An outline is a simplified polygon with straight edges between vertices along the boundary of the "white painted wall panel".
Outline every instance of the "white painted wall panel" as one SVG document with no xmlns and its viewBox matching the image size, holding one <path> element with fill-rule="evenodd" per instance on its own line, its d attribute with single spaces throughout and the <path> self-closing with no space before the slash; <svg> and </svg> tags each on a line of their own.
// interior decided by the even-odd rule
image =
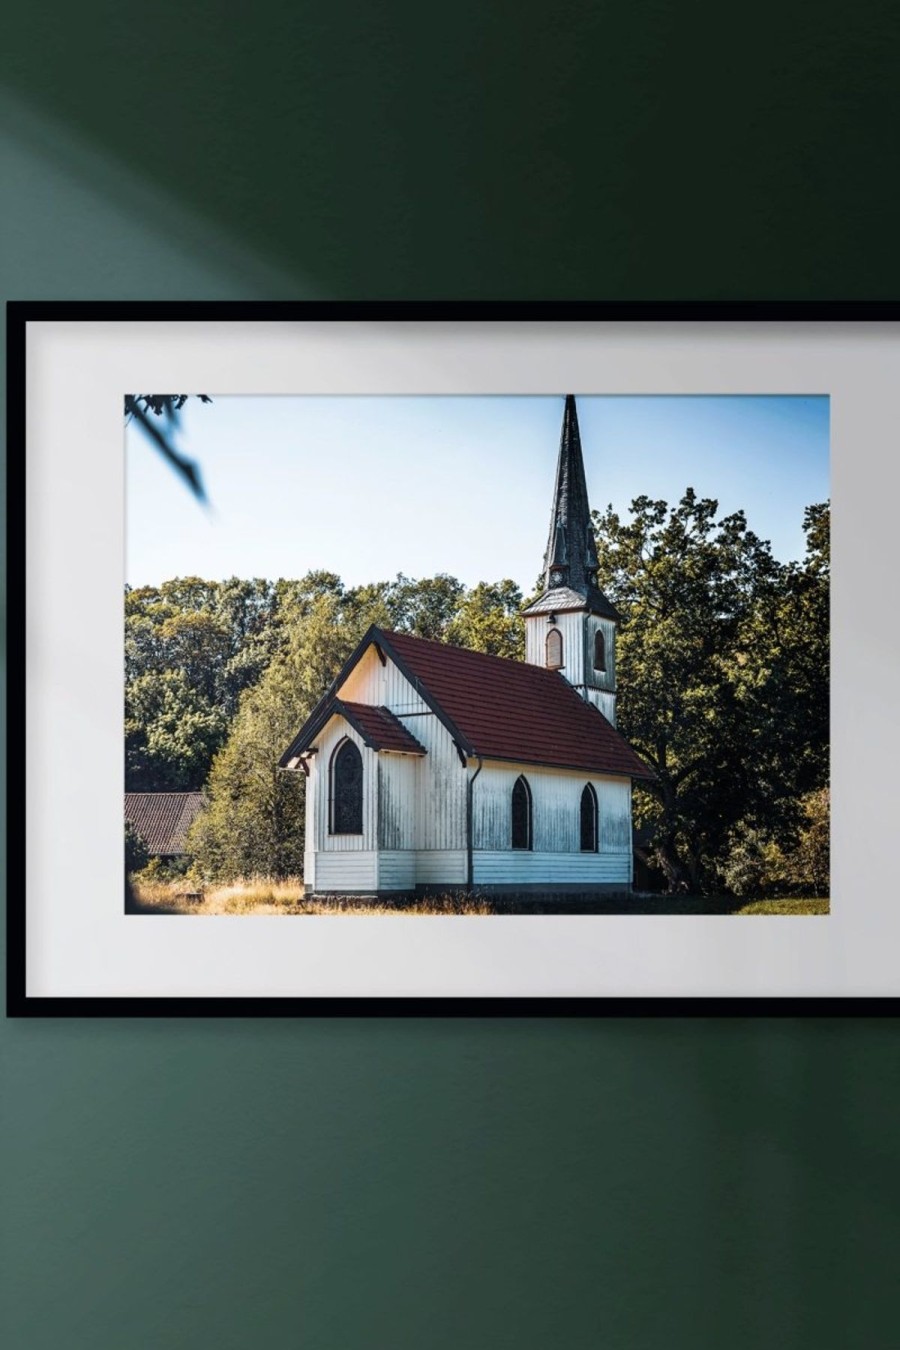
<svg viewBox="0 0 900 1350">
<path fill-rule="evenodd" d="M 396 713 L 427 711 L 427 705 L 392 661 L 388 658 L 383 666 L 374 647 L 370 647 L 340 688 L 338 696 L 349 701 L 388 707 Z"/>
<path fill-rule="evenodd" d="M 305 785 L 304 826 L 304 885 L 312 890 L 315 886 L 316 830 L 316 797 L 317 785 L 316 759 L 314 755 L 310 764 L 310 772 Z"/>
<path fill-rule="evenodd" d="M 563 640 L 563 666 L 560 673 L 575 687 L 588 693 L 591 702 L 598 706 L 611 723 L 615 726 L 616 655 L 615 651 L 616 627 L 614 621 L 582 612 L 559 613 L 555 627 Z M 526 661 L 530 664 L 546 667 L 546 638 L 551 628 L 547 615 L 537 615 L 526 619 Z M 593 665 L 595 635 L 599 628 L 604 633 L 605 643 L 606 671 L 596 671 Z"/>
<path fill-rule="evenodd" d="M 433 850 L 419 851 L 416 856 L 416 879 L 419 884 L 434 885 L 463 886 L 467 882 L 467 854 L 464 848 L 457 850 Z"/>
<path fill-rule="evenodd" d="M 405 891 L 414 889 L 416 882 L 416 853 L 412 850 L 395 851 L 381 850 L 378 856 L 378 890 Z"/>
<path fill-rule="evenodd" d="M 612 692 L 588 687 L 587 692 L 588 700 L 605 716 L 612 726 L 616 727 L 616 695 Z"/>
<path fill-rule="evenodd" d="M 342 892 L 351 894 L 378 890 L 378 876 L 377 853 L 373 851 L 358 851 L 320 852 L 316 864 L 316 891 L 320 893 Z"/>
<path fill-rule="evenodd" d="M 386 753 L 375 756 L 378 779 L 378 847 L 387 850 L 414 850 L 416 846 L 416 812 L 419 757 Z"/>
<path fill-rule="evenodd" d="M 408 719 L 405 723 L 427 749 L 427 755 L 419 760 L 416 807 L 416 839 L 419 850 L 443 850 L 466 849 L 466 785 L 467 771 L 461 762 L 449 733 L 436 716 Z"/>
<path fill-rule="evenodd" d="M 573 885 L 622 884 L 624 889 L 631 883 L 631 853 L 602 853 L 475 851 L 473 858 L 473 872 L 475 885 Z"/>
<path fill-rule="evenodd" d="M 337 851 L 344 852 L 373 850 L 377 845 L 377 755 L 365 745 L 361 737 L 343 718 L 336 716 L 330 720 L 317 739 L 317 751 L 313 771 L 316 777 L 315 794 L 316 847 L 319 852 Z M 353 741 L 360 749 L 363 765 L 363 832 L 359 835 L 332 835 L 329 831 L 330 768 L 332 757 L 338 745 L 345 738 Z"/>
<path fill-rule="evenodd" d="M 628 779 L 604 778 L 572 772 L 486 762 L 475 783 L 473 801 L 473 844 L 476 849 L 494 851 L 511 849 L 511 801 L 513 785 L 520 774 L 526 778 L 532 794 L 534 851 L 546 853 L 580 853 L 580 803 L 582 791 L 589 781 L 594 787 L 598 801 L 600 852 L 620 852 L 631 854 L 631 791 Z"/>
<path fill-rule="evenodd" d="M 308 860 L 309 884 L 319 891 L 338 890 L 410 889 L 414 884 L 460 886 L 467 880 L 466 781 L 476 765 L 462 766 L 449 732 L 390 660 L 383 665 L 372 648 L 338 692 L 345 699 L 390 707 L 427 751 L 426 756 L 415 757 L 370 751 L 356 731 L 340 717 L 333 718 L 320 735 L 307 798 L 316 856 Z M 628 780 L 495 762 L 485 762 L 474 788 L 473 813 L 476 884 L 624 882 L 631 878 L 631 792 Z M 345 736 L 357 743 L 363 759 L 363 832 L 358 836 L 334 836 L 329 833 L 329 768 L 334 751 Z M 534 850 L 522 853 L 511 851 L 511 792 L 520 772 L 527 778 L 533 798 Z M 599 853 L 581 854 L 579 831 L 581 793 L 588 780 L 594 785 L 599 805 Z M 564 616 L 572 645 L 573 674 L 583 671 L 586 639 L 583 615 Z"/>
</svg>

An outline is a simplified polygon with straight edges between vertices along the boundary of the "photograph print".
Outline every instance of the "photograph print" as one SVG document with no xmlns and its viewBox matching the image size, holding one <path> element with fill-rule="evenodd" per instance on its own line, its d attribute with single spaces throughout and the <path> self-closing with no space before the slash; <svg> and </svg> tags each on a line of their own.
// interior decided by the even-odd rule
<svg viewBox="0 0 900 1350">
<path fill-rule="evenodd" d="M 133 395 L 126 399 L 125 771 L 124 856 L 126 914 L 195 916 L 828 915 L 829 909 L 829 399 L 826 395 L 511 396 L 343 396 Z"/>
</svg>

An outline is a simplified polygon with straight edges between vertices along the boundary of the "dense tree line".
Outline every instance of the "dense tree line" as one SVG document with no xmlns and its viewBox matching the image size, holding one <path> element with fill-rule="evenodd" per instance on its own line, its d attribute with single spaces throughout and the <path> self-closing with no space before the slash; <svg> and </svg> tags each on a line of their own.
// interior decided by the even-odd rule
<svg viewBox="0 0 900 1350">
<path fill-rule="evenodd" d="M 628 521 L 611 510 L 594 516 L 602 586 L 624 616 L 618 642 L 618 726 L 658 776 L 654 789 L 636 793 L 635 814 L 644 859 L 660 871 L 671 890 L 729 889 L 741 894 L 801 885 L 797 854 L 818 844 L 812 887 L 827 875 L 827 798 L 829 755 L 829 511 L 827 505 L 813 505 L 805 511 L 806 557 L 801 563 L 780 564 L 739 512 L 718 520 L 718 503 L 688 491 L 676 507 L 642 497 L 634 501 Z"/>
<path fill-rule="evenodd" d="M 807 557 L 800 563 L 780 564 L 739 513 L 719 519 L 717 503 L 688 491 L 676 506 L 639 497 L 626 520 L 611 510 L 595 515 L 601 586 L 624 616 L 618 639 L 619 728 L 658 775 L 655 786 L 634 795 L 640 854 L 654 873 L 672 890 L 730 890 L 741 896 L 771 889 L 826 890 L 828 850 L 829 516 L 826 504 L 806 510 Z M 520 660 L 524 649 L 523 595 L 510 580 L 467 588 L 448 574 L 416 580 L 407 577 L 350 588 L 331 572 L 314 572 L 297 581 L 175 579 L 159 587 L 126 591 L 126 784 L 131 790 L 206 789 L 209 806 L 193 827 L 192 845 L 200 872 L 221 879 L 253 874 L 290 875 L 302 872 L 304 779 L 276 769 L 277 759 L 371 623 Z"/>
<path fill-rule="evenodd" d="M 505 656 L 520 657 L 523 649 L 522 594 L 513 582 L 482 583 L 470 589 L 448 574 L 417 580 L 404 577 L 349 589 L 334 573 L 318 571 L 296 581 L 174 579 L 157 587 L 125 588 L 125 733 L 126 789 L 134 791 L 202 789 L 219 752 L 224 758 L 209 786 L 214 799 L 228 764 L 246 766 L 249 753 L 255 766 L 241 792 L 246 799 L 250 782 L 271 770 L 282 749 L 370 623 Z M 270 845 L 276 858 L 284 851 L 277 803 L 293 791 L 282 784 L 267 808 L 266 820 L 277 823 L 267 834 L 251 827 L 257 861 Z M 267 766 L 265 758 L 286 723 L 288 732 Z"/>
</svg>

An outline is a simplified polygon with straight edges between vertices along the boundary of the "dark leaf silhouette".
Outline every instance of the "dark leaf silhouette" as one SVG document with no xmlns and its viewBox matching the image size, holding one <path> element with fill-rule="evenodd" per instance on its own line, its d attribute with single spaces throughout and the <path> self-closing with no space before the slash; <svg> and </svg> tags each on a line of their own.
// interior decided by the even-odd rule
<svg viewBox="0 0 900 1350">
<path fill-rule="evenodd" d="M 173 395 L 146 394 L 142 395 L 125 395 L 125 419 L 133 419 L 155 447 L 180 476 L 197 499 L 205 505 L 207 498 L 197 463 L 182 454 L 175 448 L 173 441 L 179 426 L 179 414 L 189 396 L 185 394 Z M 202 394 L 197 396 L 203 403 L 212 403 L 212 398 Z"/>
</svg>

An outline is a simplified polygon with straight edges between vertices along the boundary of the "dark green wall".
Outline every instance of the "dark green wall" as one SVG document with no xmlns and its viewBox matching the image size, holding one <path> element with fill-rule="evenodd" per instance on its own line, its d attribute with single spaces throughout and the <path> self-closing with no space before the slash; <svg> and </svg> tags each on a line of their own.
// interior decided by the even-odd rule
<svg viewBox="0 0 900 1350">
<path fill-rule="evenodd" d="M 896 1028 L 875 1022 L 536 1021 L 15 1022 L 2 1025 L 1 1327 L 14 1350 L 306 1350 L 597 1347 L 607 1350 L 839 1350 L 895 1346 L 900 1063 Z M 724 4 L 458 4 L 446 9 L 399 3 L 128 4 L 33 2 L 5 15 L 0 55 L 0 289 L 4 297 L 898 297 L 896 165 L 898 18 L 887 0 L 830 10 L 792 0 L 740 9 Z"/>
</svg>

